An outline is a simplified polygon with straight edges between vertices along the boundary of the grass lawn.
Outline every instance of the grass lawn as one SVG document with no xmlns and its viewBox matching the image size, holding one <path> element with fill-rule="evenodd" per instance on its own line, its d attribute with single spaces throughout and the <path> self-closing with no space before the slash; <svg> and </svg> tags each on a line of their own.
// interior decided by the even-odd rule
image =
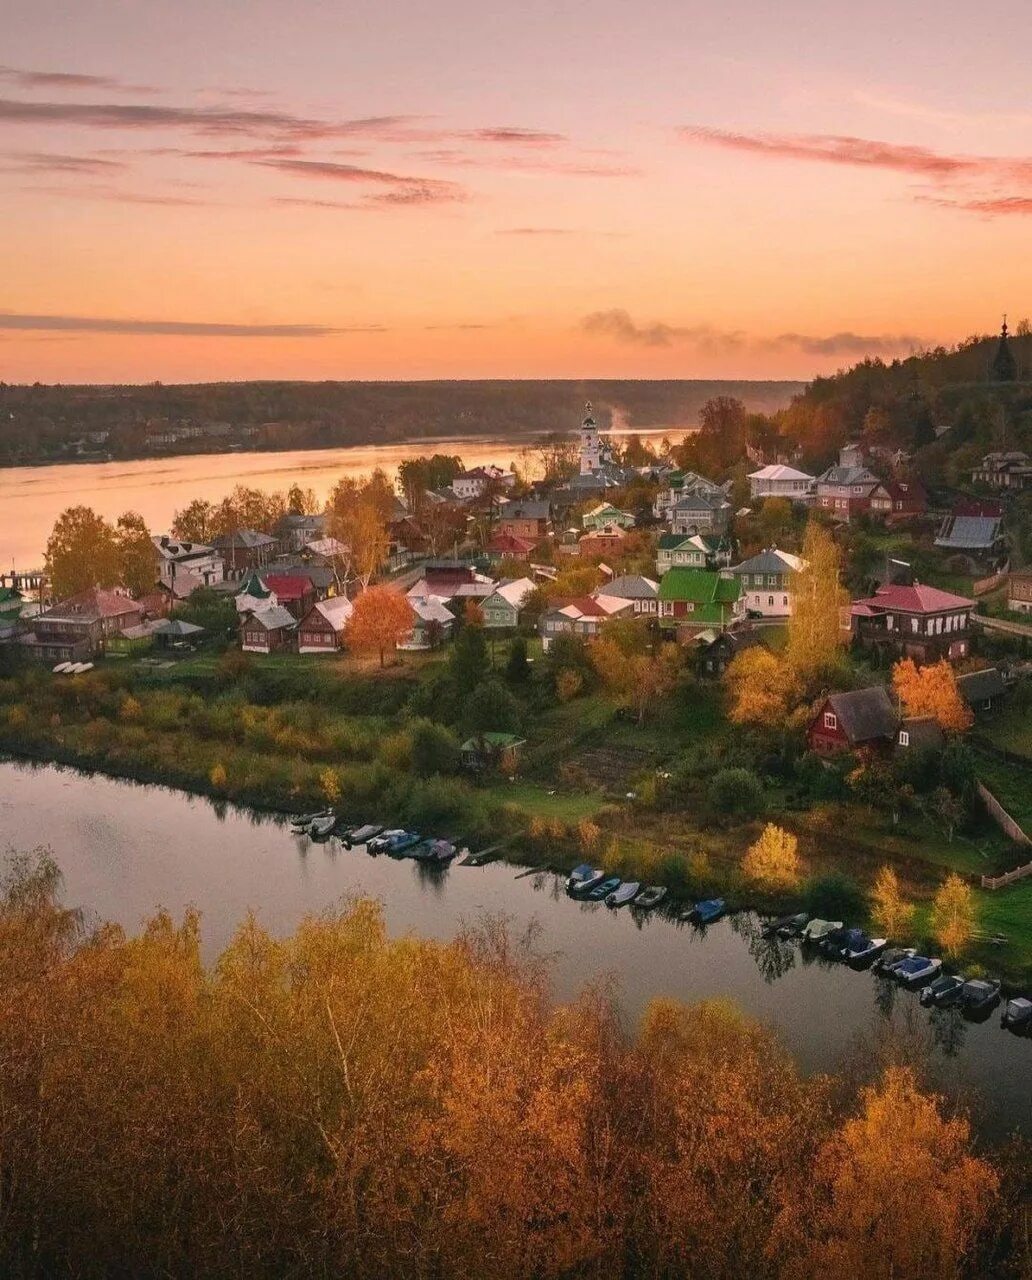
<svg viewBox="0 0 1032 1280">
<path fill-rule="evenodd" d="M 1009 972 L 1023 971 L 1027 974 L 1032 973 L 1032 877 L 994 891 L 982 891 L 977 894 L 980 931 L 990 934 L 1000 934 L 1007 938 L 1007 945 L 997 948 L 984 943 L 976 948 L 978 959 L 987 969 L 992 970 L 994 960 L 997 967 L 1004 963 Z"/>
<path fill-rule="evenodd" d="M 1032 763 L 1032 716 L 1026 708 L 1017 706 L 1012 703 L 1005 710 L 978 724 L 974 732 L 999 747 L 1025 757 Z"/>
<path fill-rule="evenodd" d="M 552 788 L 545 785 L 523 780 L 509 782 L 501 781 L 481 792 L 485 799 L 493 804 L 506 802 L 516 804 L 533 816 L 560 819 L 568 823 L 575 823 L 583 818 L 592 816 L 605 801 L 601 789 L 588 792 L 556 791 L 551 795 Z"/>
<path fill-rule="evenodd" d="M 1032 790 L 1028 767 L 999 760 L 979 752 L 977 769 L 978 777 L 1014 819 L 1028 833 L 1032 833 Z"/>
</svg>

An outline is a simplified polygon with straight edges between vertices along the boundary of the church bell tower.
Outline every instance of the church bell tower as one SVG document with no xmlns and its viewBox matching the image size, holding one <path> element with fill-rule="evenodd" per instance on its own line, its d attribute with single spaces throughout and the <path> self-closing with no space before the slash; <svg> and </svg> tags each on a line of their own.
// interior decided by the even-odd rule
<svg viewBox="0 0 1032 1280">
<path fill-rule="evenodd" d="M 597 424 L 593 416 L 591 402 L 585 405 L 585 416 L 580 427 L 580 471 L 582 475 L 590 474 L 599 470 L 601 461 L 599 434 Z"/>
</svg>

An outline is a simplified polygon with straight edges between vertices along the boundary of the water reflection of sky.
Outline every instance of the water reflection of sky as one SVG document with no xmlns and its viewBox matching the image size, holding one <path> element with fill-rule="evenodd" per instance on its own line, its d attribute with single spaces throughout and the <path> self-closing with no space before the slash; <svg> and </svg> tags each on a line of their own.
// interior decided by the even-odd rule
<svg viewBox="0 0 1032 1280">
<path fill-rule="evenodd" d="M 1000 1030 L 998 1012 L 982 1025 L 966 1021 L 957 1010 L 924 1010 L 915 996 L 875 976 L 826 961 L 794 943 L 762 938 L 756 919 L 748 914 L 724 919 L 704 931 L 659 913 L 647 915 L 569 900 L 558 877 L 546 873 L 514 879 L 514 869 L 501 863 L 478 869 L 454 866 L 445 871 L 297 838 L 279 821 L 158 788 L 87 777 L 71 770 L 0 763 L 0 845 L 25 850 L 44 843 L 52 849 L 64 872 L 66 900 L 133 929 L 160 904 L 179 914 L 188 904 L 201 909 L 206 956 L 213 958 L 250 907 L 269 930 L 286 933 L 307 913 L 322 912 L 348 895 L 365 892 L 383 901 L 389 929 L 445 940 L 488 916 L 504 916 L 515 935 L 533 928 L 536 950 L 548 956 L 556 992 L 564 998 L 599 979 L 612 984 L 630 1023 L 657 994 L 683 999 L 731 998 L 747 1011 L 775 1026 L 805 1069 L 867 1072 L 889 1053 L 902 1053 L 929 1070 L 933 1079 L 974 1105 L 994 1134 L 1019 1124 L 1032 1132 L 1032 1098 L 1027 1084 L 1032 1044 Z"/>
</svg>

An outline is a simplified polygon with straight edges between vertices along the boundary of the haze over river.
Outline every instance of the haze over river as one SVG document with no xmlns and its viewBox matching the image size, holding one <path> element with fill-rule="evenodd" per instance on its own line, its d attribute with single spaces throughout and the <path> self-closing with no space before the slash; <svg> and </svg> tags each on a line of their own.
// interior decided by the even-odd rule
<svg viewBox="0 0 1032 1280">
<path fill-rule="evenodd" d="M 630 1025 L 652 996 L 673 996 L 685 1001 L 724 997 L 776 1027 L 805 1071 L 833 1070 L 853 1062 L 863 1071 L 892 1037 L 907 1046 L 941 1087 L 961 1091 L 983 1133 L 998 1138 L 1019 1127 L 1032 1133 L 1032 1041 L 1001 1030 L 998 1010 L 984 1023 L 967 1022 L 954 1010 L 924 1010 L 914 995 L 875 975 L 806 955 L 796 943 L 762 940 L 753 915 L 726 918 L 704 931 L 653 912 L 652 916 L 570 900 L 559 877 L 547 872 L 518 879 L 509 864 L 440 869 L 344 849 L 337 841 L 317 845 L 293 835 L 284 819 L 220 806 L 170 789 L 133 784 L 50 765 L 33 766 L 0 760 L 0 851 L 49 845 L 64 874 L 64 902 L 86 908 L 93 920 L 115 920 L 133 932 L 161 904 L 178 917 L 191 903 L 201 910 L 205 959 L 213 960 L 250 907 L 273 934 L 291 931 L 305 914 L 329 910 L 346 895 L 367 894 L 383 901 L 389 931 L 445 940 L 487 915 L 505 914 L 514 937 L 534 926 L 538 951 L 550 957 L 554 988 L 561 999 L 572 996 L 588 982 L 610 979 Z"/>
<path fill-rule="evenodd" d="M 153 533 L 167 532 L 174 512 L 196 498 L 219 501 L 238 483 L 267 490 L 286 489 L 295 482 L 325 497 L 340 477 L 365 475 L 380 466 L 393 476 L 399 463 L 409 458 L 437 452 L 459 455 L 468 468 L 491 462 L 507 467 L 531 442 L 531 437 L 505 440 L 491 437 L 466 436 L 457 438 L 421 439 L 406 443 L 321 450 L 184 455 L 143 460 L 64 464 L 0 469 L 0 572 L 13 567 L 23 570 L 41 567 L 46 543 L 57 516 L 70 505 L 88 505 L 110 521 L 128 509 L 141 513 Z M 675 441 L 685 433 L 681 427 L 669 433 Z M 633 432 L 661 438 L 665 431 Z"/>
</svg>

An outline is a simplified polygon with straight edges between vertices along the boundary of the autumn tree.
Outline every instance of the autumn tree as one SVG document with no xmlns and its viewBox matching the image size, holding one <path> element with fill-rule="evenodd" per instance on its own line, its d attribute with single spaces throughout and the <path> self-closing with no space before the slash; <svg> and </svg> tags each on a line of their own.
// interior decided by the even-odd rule
<svg viewBox="0 0 1032 1280">
<path fill-rule="evenodd" d="M 782 725 L 801 696 L 800 683 L 795 671 L 784 659 L 762 646 L 756 645 L 742 651 L 729 664 L 724 677 L 730 698 L 729 718 L 735 724 L 750 724 L 769 727 Z"/>
<path fill-rule="evenodd" d="M 58 518 L 48 540 L 45 556 L 46 571 L 54 594 L 59 600 L 96 587 L 112 587 L 121 581 L 122 563 L 115 531 L 111 524 L 85 505 L 67 508 Z"/>
<path fill-rule="evenodd" d="M 348 621 L 345 634 L 347 647 L 357 653 L 378 652 L 381 667 L 385 666 L 385 653 L 394 649 L 415 624 L 415 614 L 405 596 L 385 586 L 375 586 L 363 591 L 355 600 L 352 614 Z"/>
<path fill-rule="evenodd" d="M 905 936 L 914 916 L 915 906 L 903 897 L 897 874 L 891 866 L 883 865 L 878 871 L 870 896 L 870 913 L 875 926 L 890 939 L 900 939 Z"/>
<path fill-rule="evenodd" d="M 809 685 L 834 668 L 840 657 L 844 637 L 840 614 L 849 599 L 840 582 L 840 552 L 831 534 L 820 524 L 812 519 L 806 527 L 801 555 L 806 566 L 790 575 L 790 589 L 793 603 L 788 625 L 787 661 L 803 683 Z"/>
<path fill-rule="evenodd" d="M 361 484 L 352 477 L 343 477 L 331 492 L 328 509 L 328 532 L 346 548 L 347 572 L 353 571 L 365 588 L 385 561 L 389 551 L 388 522 L 393 493 L 389 497 L 384 486 L 389 484 L 381 471 L 368 481 Z"/>
<path fill-rule="evenodd" d="M 931 915 L 931 926 L 933 934 L 947 956 L 953 958 L 959 956 L 969 944 L 974 936 L 976 925 L 976 908 L 972 888 L 955 872 L 951 872 L 946 878 L 934 897 Z"/>
<path fill-rule="evenodd" d="M 285 502 L 288 511 L 296 514 L 307 515 L 317 515 L 320 509 L 319 503 L 314 491 L 311 487 L 303 487 L 295 481 L 288 489 Z"/>
<path fill-rule="evenodd" d="M 908 1068 L 888 1067 L 878 1084 L 863 1089 L 861 1111 L 826 1139 L 813 1164 L 811 1177 L 789 1191 L 768 1252 L 778 1259 L 781 1280 L 818 1280 L 831 1275 L 866 1274 L 880 1278 L 905 1277 L 909 1280 L 941 1280 L 963 1274 L 997 1194 L 998 1178 L 991 1165 L 971 1153 L 969 1122 L 962 1118 L 947 1119 L 942 1115 L 938 1098 L 922 1094 Z"/>
<path fill-rule="evenodd" d="M 944 659 L 936 663 L 918 667 L 910 657 L 895 663 L 892 676 L 894 690 L 904 706 L 909 717 L 932 716 L 943 730 L 962 733 L 973 724 L 973 714 L 960 694 L 952 666 Z"/>
<path fill-rule="evenodd" d="M 742 871 L 746 879 L 766 888 L 775 889 L 790 888 L 798 883 L 800 871 L 797 837 L 774 824 L 768 823 L 758 839 L 747 851 L 742 860 Z"/>
<path fill-rule="evenodd" d="M 134 597 L 139 598 L 154 587 L 158 572 L 157 554 L 144 518 L 136 512 L 127 512 L 118 518 L 115 529 L 115 538 L 120 565 L 119 579 L 122 584 Z"/>
<path fill-rule="evenodd" d="M 171 531 L 174 537 L 182 541 L 206 544 L 215 536 L 213 520 L 214 510 L 211 503 L 202 499 L 194 499 L 184 508 L 175 512 L 171 526 Z"/>
</svg>

